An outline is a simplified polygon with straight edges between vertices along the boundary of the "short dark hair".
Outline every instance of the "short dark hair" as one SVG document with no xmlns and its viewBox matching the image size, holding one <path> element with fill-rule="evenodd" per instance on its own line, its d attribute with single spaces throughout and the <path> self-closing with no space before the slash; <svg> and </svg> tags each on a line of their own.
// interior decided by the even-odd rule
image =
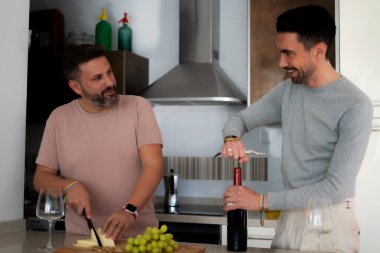
<svg viewBox="0 0 380 253">
<path fill-rule="evenodd" d="M 327 53 L 332 45 L 336 32 L 336 28 L 334 20 L 325 8 L 315 5 L 307 5 L 288 10 L 282 14 L 277 18 L 277 22 L 276 26 L 277 32 L 293 32 L 299 34 L 299 40 L 304 46 L 308 51 L 313 46 L 318 43 L 323 42 L 327 45 Z"/>
<path fill-rule="evenodd" d="M 80 45 L 70 45 L 65 48 L 62 59 L 62 65 L 63 71 L 65 75 L 68 80 L 74 80 L 78 78 L 79 72 L 79 65 L 100 57 L 105 56 L 105 50 L 100 46 L 88 44 L 82 44 Z"/>
</svg>

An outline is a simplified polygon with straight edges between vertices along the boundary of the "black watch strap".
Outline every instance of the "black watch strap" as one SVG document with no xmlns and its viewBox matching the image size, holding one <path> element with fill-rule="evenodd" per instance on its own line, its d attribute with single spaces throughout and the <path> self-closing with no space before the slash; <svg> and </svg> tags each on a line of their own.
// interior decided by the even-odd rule
<svg viewBox="0 0 380 253">
<path fill-rule="evenodd" d="M 130 212 L 134 212 L 133 213 L 138 211 L 138 208 L 132 204 L 129 204 L 129 203 L 123 208 Z"/>
<path fill-rule="evenodd" d="M 124 205 L 124 210 L 132 215 L 133 215 L 134 219 L 137 219 L 138 215 L 138 208 L 132 204 L 130 204 L 128 203 L 125 207 Z"/>
</svg>

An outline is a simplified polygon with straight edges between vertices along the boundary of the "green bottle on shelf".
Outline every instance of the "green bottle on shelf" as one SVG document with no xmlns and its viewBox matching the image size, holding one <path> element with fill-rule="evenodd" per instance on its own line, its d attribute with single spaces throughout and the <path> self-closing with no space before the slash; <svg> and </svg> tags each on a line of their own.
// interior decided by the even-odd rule
<svg viewBox="0 0 380 253">
<path fill-rule="evenodd" d="M 132 30 L 128 25 L 128 15 L 125 11 L 124 16 L 124 18 L 123 18 L 118 22 L 123 24 L 118 30 L 118 50 L 123 51 L 131 51 L 132 49 Z"/>
<path fill-rule="evenodd" d="M 108 16 L 107 16 L 105 7 L 104 9 L 103 7 L 102 12 L 102 14 L 97 18 L 101 20 L 97 23 L 95 31 L 95 44 L 103 46 L 104 50 L 109 51 L 111 51 L 112 45 L 112 29 L 111 25 L 107 21 Z"/>
</svg>

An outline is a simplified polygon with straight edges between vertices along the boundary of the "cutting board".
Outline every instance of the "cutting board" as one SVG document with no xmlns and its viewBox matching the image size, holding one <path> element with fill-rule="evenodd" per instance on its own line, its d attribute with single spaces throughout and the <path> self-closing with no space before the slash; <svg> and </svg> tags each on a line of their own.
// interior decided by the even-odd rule
<svg viewBox="0 0 380 253">
<path fill-rule="evenodd" d="M 203 253 L 205 252 L 205 248 L 204 247 L 186 244 L 179 244 L 180 247 L 172 253 Z M 98 251 L 93 251 L 89 249 L 84 249 L 72 247 L 59 247 L 54 250 L 54 253 L 89 253 L 100 252 Z M 125 251 L 124 251 L 125 253 L 127 252 Z"/>
</svg>

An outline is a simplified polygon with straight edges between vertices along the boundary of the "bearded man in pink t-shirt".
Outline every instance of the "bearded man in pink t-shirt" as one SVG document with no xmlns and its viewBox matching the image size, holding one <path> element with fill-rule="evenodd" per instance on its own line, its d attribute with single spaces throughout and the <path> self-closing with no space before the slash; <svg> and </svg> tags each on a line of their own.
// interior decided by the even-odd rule
<svg viewBox="0 0 380 253">
<path fill-rule="evenodd" d="M 84 208 L 88 217 L 92 219 L 95 227 L 101 227 L 106 236 L 115 239 L 134 236 L 143 232 L 147 226 L 158 227 L 158 221 L 155 216 L 153 194 L 163 175 L 162 137 L 152 109 L 150 103 L 142 97 L 127 95 L 118 95 L 114 74 L 102 48 L 92 45 L 81 45 L 66 48 L 63 59 L 63 68 L 70 88 L 81 97 L 55 109 L 47 120 L 38 156 L 36 162 L 37 166 L 34 181 L 35 190 L 39 191 L 43 188 L 51 187 L 60 188 L 67 199 L 65 218 L 65 224 L 67 233 L 89 234 L 87 224 L 82 215 Z"/>
</svg>

